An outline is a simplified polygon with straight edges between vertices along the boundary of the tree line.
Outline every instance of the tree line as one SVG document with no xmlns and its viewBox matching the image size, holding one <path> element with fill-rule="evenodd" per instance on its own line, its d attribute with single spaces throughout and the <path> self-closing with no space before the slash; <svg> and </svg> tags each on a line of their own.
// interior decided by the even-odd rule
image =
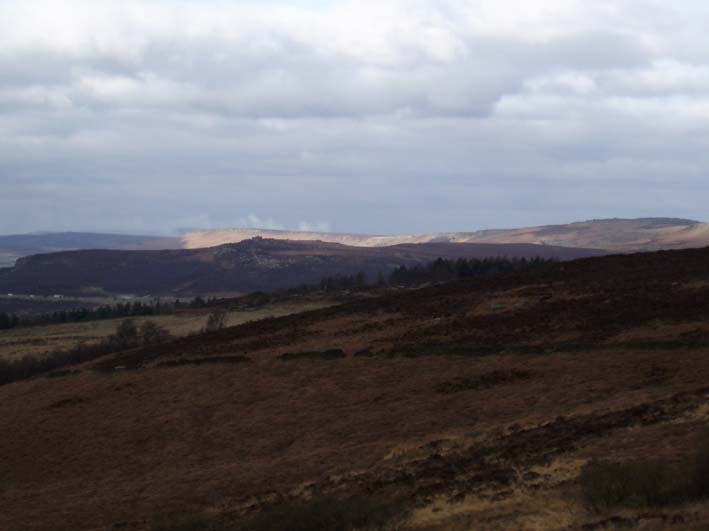
<svg viewBox="0 0 709 531">
<path fill-rule="evenodd" d="M 117 327 L 115 333 L 98 343 L 88 344 L 81 343 L 69 349 L 54 351 L 40 357 L 26 356 L 17 360 L 10 360 L 0 359 L 0 385 L 6 384 L 29 378 L 36 375 L 46 373 L 93 360 L 106 355 L 142 346 L 153 345 L 169 341 L 173 338 L 168 331 L 154 322 L 149 320 L 138 326 L 130 319 L 125 319 Z"/>
<path fill-rule="evenodd" d="M 0 359 L 0 385 L 16 381 L 99 358 L 106 355 L 132 348 L 166 342 L 173 338 L 168 331 L 149 319 L 138 326 L 129 317 L 151 315 L 174 311 L 178 308 L 198 308 L 216 306 L 221 302 L 217 298 L 205 300 L 199 297 L 188 303 L 183 303 L 178 300 L 171 304 L 134 302 L 100 307 L 94 310 L 82 309 L 30 317 L 26 319 L 45 319 L 49 322 L 64 322 L 121 317 L 128 317 L 119 324 L 114 334 L 98 343 L 90 345 L 81 344 L 69 350 L 57 351 L 38 358 L 28 356 L 19 360 L 11 361 Z M 525 259 L 496 258 L 451 260 L 440 258 L 426 265 L 400 266 L 387 275 L 381 273 L 370 284 L 365 273 L 361 272 L 347 276 L 335 276 L 323 278 L 321 282 L 271 294 L 256 292 L 241 298 L 249 305 L 266 304 L 287 294 L 373 289 L 391 287 L 410 287 L 459 279 L 485 276 L 539 267 L 553 260 L 539 258 Z M 218 306 L 209 316 L 201 332 L 212 332 L 226 327 L 226 312 Z M 28 322 L 17 316 L 0 313 L 0 326 L 19 326 Z"/>
<path fill-rule="evenodd" d="M 460 279 L 478 277 L 524 270 L 541 266 L 555 260 L 537 257 L 533 258 L 517 258 L 495 257 L 493 258 L 451 259 L 439 258 L 427 264 L 408 266 L 403 265 L 396 268 L 387 274 L 381 272 L 373 279 L 369 279 L 365 273 L 361 272 L 351 275 L 340 275 L 325 277 L 317 284 L 304 285 L 286 290 L 289 293 L 336 292 L 388 287 L 414 287 L 432 283 L 437 283 Z"/>
<path fill-rule="evenodd" d="M 427 264 L 410 266 L 399 266 L 387 274 L 381 272 L 373 279 L 369 279 L 364 271 L 350 275 L 336 275 L 322 278 L 319 283 L 302 285 L 293 288 L 272 293 L 255 292 L 242 298 L 245 305 L 259 306 L 289 295 L 313 293 L 333 293 L 391 287 L 414 287 L 426 284 L 512 272 L 541 266 L 554 260 L 541 258 L 516 258 L 496 257 L 479 259 L 449 259 L 439 258 Z M 187 308 L 207 308 L 220 303 L 218 298 L 205 299 L 199 296 L 186 303 L 177 299 L 171 302 L 158 301 L 151 303 L 138 301 L 105 305 L 94 309 L 81 308 L 34 315 L 19 315 L 0 312 L 0 330 L 26 326 L 157 315 L 170 313 Z"/>
<path fill-rule="evenodd" d="M 19 315 L 14 313 L 0 312 L 0 330 L 10 329 L 22 326 L 32 326 L 50 324 L 71 323 L 120 318 L 124 318 L 159 315 L 173 313 L 177 310 L 185 308 L 200 308 L 209 306 L 216 302 L 217 298 L 207 299 L 198 297 L 186 303 L 177 299 L 170 302 L 164 302 L 158 299 L 154 302 L 131 301 L 109 305 L 104 305 L 94 308 L 83 307 L 69 310 L 59 310 L 52 312 L 37 314 Z"/>
<path fill-rule="evenodd" d="M 69 349 L 54 351 L 40 357 L 28 355 L 16 360 L 7 360 L 0 358 L 0 385 L 22 380 L 41 374 L 59 371 L 57 375 L 62 375 L 62 369 L 82 363 L 94 360 L 107 355 L 134 348 L 162 344 L 173 340 L 174 336 L 165 328 L 152 320 L 145 320 L 139 325 L 135 323 L 133 319 L 128 318 L 121 321 L 113 334 L 96 343 L 89 344 L 81 343 Z M 226 327 L 227 314 L 222 310 L 216 310 L 209 315 L 205 325 L 198 333 L 204 333 L 217 331 Z"/>
<path fill-rule="evenodd" d="M 387 280 L 387 285 L 398 286 L 415 286 L 430 283 L 443 282 L 460 279 L 486 276 L 503 273 L 508 273 L 538 267 L 553 261 L 554 260 L 537 257 L 529 259 L 521 258 L 494 257 L 481 259 L 457 259 L 453 260 L 440 258 L 426 265 L 418 265 L 410 267 L 401 266 L 392 271 Z"/>
</svg>

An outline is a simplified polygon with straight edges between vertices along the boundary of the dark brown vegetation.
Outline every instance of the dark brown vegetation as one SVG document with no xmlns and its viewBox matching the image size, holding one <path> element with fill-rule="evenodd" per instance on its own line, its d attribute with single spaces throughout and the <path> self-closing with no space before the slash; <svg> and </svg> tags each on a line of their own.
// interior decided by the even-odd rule
<svg viewBox="0 0 709 531">
<path fill-rule="evenodd" d="M 13 530 L 154 529 L 163 521 L 200 526 L 181 529 L 238 529 L 256 522 L 284 522 L 294 529 L 312 515 L 327 514 L 317 500 L 362 500 L 371 508 L 406 499 L 402 528 L 423 531 L 612 529 L 632 526 L 647 530 L 698 529 L 709 524 L 709 505 L 705 502 L 703 437 L 709 416 L 709 249 L 595 258 L 550 264 L 535 270 L 396 292 L 308 313 L 248 323 L 170 342 L 133 348 L 70 369 L 79 372 L 52 378 L 40 377 L 0 387 L 0 449 L 2 478 L 0 528 Z M 339 348 L 337 359 L 297 359 L 284 364 L 283 355 L 323 352 Z M 239 356 L 251 358 L 251 363 L 193 362 Z M 617 481 L 624 485 L 621 496 L 607 486 Z M 351 522 L 347 509 L 338 521 Z"/>
<path fill-rule="evenodd" d="M 475 390 L 486 389 L 500 385 L 510 384 L 522 380 L 528 380 L 534 375 L 528 371 L 509 369 L 503 369 L 489 372 L 477 376 L 466 378 L 457 378 L 451 381 L 442 382 L 434 386 L 434 390 L 439 393 L 448 394 Z"/>
<path fill-rule="evenodd" d="M 341 359 L 347 357 L 344 351 L 340 349 L 328 349 L 330 350 L 318 351 L 311 351 L 287 353 L 282 354 L 278 357 L 283 361 L 306 360 L 326 360 Z"/>
<path fill-rule="evenodd" d="M 407 503 L 400 501 L 383 501 L 361 496 L 342 498 L 323 496 L 304 501 L 287 502 L 273 505 L 260 512 L 237 523 L 226 523 L 214 515 L 190 513 L 158 516 L 155 520 L 151 531 L 351 531 L 396 531 L 402 529 L 408 510 Z"/>
<path fill-rule="evenodd" d="M 120 352 L 141 346 L 146 347 L 156 346 L 169 341 L 173 338 L 166 330 L 150 320 L 146 321 L 139 327 L 129 318 L 120 323 L 115 333 L 104 340 L 94 344 L 80 344 L 70 349 L 53 352 L 41 357 L 26 356 L 18 360 L 8 360 L 0 359 L 0 385 L 7 384 L 52 371 L 51 375 L 58 376 L 68 374 L 64 368 L 100 358 L 113 353 Z"/>
<path fill-rule="evenodd" d="M 215 356 L 213 357 L 206 357 L 194 359 L 187 359 L 183 358 L 174 360 L 168 360 L 160 362 L 156 365 L 159 367 L 178 367 L 188 365 L 222 364 L 248 363 L 252 361 L 251 358 L 244 356 Z"/>
<path fill-rule="evenodd" d="M 589 508 L 595 511 L 620 507 L 646 507 L 655 508 L 704 500 L 709 498 L 709 445 L 703 440 L 695 453 L 677 462 L 658 460 L 648 460 L 617 462 L 596 459 L 591 461 L 582 469 L 580 478 L 586 503 Z"/>
</svg>

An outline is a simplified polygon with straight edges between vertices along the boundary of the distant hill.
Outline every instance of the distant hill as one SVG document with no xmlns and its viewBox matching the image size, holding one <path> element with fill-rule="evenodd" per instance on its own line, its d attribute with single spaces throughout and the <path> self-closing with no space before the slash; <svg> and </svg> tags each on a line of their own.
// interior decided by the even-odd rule
<svg viewBox="0 0 709 531">
<path fill-rule="evenodd" d="M 196 249 L 236 243 L 256 237 L 280 240 L 307 241 L 319 241 L 357 247 L 383 247 L 405 244 L 446 243 L 530 244 L 564 247 L 601 249 L 616 252 L 631 252 L 666 249 L 677 249 L 709 246 L 709 224 L 692 220 L 669 218 L 642 218 L 638 219 L 603 219 L 556 225 L 511 229 L 495 229 L 470 232 L 450 232 L 394 235 L 381 235 L 273 230 L 253 228 L 218 229 L 189 232 L 179 237 L 170 237 L 69 232 L 0 236 L 0 267 L 13 265 L 18 258 L 34 254 L 61 251 L 87 249 L 154 250 L 175 249 Z"/>
<path fill-rule="evenodd" d="M 113 293 L 180 295 L 245 292 L 293 287 L 305 283 L 315 283 L 325 276 L 350 275 L 363 271 L 372 276 L 399 266 L 426 263 L 438 258 L 529 257 L 557 258 L 563 260 L 604 254 L 596 250 L 518 244 L 510 245 L 430 243 L 366 248 L 321 242 L 304 242 L 254 238 L 234 244 L 198 249 L 143 251 L 97 250 L 70 251 L 35 255 L 19 259 L 16 266 L 0 273 L 0 292 L 67 295 Z"/>
<path fill-rule="evenodd" d="M 43 233 L 0 236 L 0 266 L 11 266 L 18 258 L 34 254 L 58 251 L 85 249 L 162 249 L 180 247 L 180 242 L 175 239 L 156 236 L 111 234 L 72 232 L 63 232 L 59 233 Z"/>
<path fill-rule="evenodd" d="M 238 242 L 257 236 L 275 239 L 302 240 L 317 240 L 354 246 L 369 247 L 389 246 L 407 243 L 428 243 L 432 242 L 505 244 L 518 243 L 601 249 L 623 252 L 687 248 L 709 246 L 709 224 L 691 220 L 668 218 L 642 218 L 638 219 L 616 219 L 594 220 L 566 224 L 514 229 L 483 230 L 474 232 L 452 232 L 386 236 L 345 233 L 304 232 L 255 229 L 228 229 L 190 232 L 180 238 L 182 248 L 198 248 Z"/>
</svg>

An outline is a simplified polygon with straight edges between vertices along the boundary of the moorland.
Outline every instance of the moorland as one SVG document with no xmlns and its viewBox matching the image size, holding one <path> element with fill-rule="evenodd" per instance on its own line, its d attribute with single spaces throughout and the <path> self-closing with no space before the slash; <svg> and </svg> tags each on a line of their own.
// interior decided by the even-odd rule
<svg viewBox="0 0 709 531">
<path fill-rule="evenodd" d="M 433 530 L 705 529 L 709 524 L 706 478 L 706 428 L 709 414 L 709 248 L 587 258 L 494 275 L 412 287 L 391 287 L 326 308 L 258 320 L 108 354 L 53 374 L 44 374 L 0 387 L 0 474 L 2 478 L 0 528 L 21 530 L 158 529 L 347 529 L 351 528 Z"/>
</svg>

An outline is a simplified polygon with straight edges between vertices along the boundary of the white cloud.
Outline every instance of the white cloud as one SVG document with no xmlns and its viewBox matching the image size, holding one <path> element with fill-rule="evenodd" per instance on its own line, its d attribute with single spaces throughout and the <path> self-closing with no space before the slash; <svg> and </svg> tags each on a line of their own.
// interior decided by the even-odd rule
<svg viewBox="0 0 709 531">
<path fill-rule="evenodd" d="M 298 224 L 297 229 L 298 231 L 313 232 L 331 232 L 331 226 L 329 222 L 325 221 L 313 222 L 302 221 Z"/>
<path fill-rule="evenodd" d="M 463 229 L 649 212 L 701 216 L 700 198 L 709 199 L 709 184 L 698 177 L 709 172 L 706 156 L 709 109 L 709 6 L 696 0 L 673 3 L 648 0 L 439 0 L 341 0 L 307 6 L 301 2 L 125 0 L 4 0 L 0 10 L 0 231 L 46 229 L 39 221 L 53 219 L 63 227 L 119 227 L 131 221 L 151 226 L 184 226 L 185 220 L 212 226 L 241 224 L 382 232 L 401 230 Z M 672 184 L 674 206 L 683 192 L 688 196 L 684 212 L 667 212 L 663 196 Z M 53 199 L 59 214 L 49 217 L 42 211 Z M 611 195 L 624 197 L 629 205 L 623 212 Z"/>
<path fill-rule="evenodd" d="M 250 228 L 259 228 L 275 230 L 280 230 L 284 229 L 284 227 L 271 218 L 262 218 L 254 214 L 250 214 L 245 218 L 239 220 L 236 225 L 237 227 Z"/>
</svg>

